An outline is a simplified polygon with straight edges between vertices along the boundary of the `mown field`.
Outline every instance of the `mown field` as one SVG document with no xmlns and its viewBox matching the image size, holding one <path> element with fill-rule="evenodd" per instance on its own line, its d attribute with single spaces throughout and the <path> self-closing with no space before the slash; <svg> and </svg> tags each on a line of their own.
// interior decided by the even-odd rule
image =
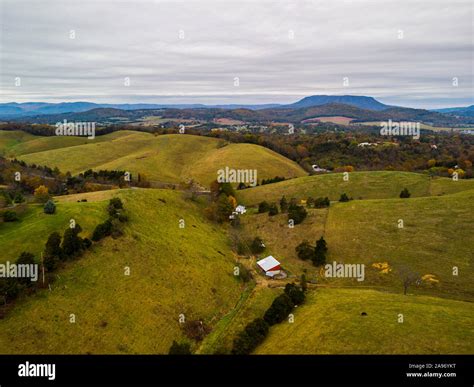
<svg viewBox="0 0 474 387">
<path fill-rule="evenodd" d="M 289 229 L 287 213 L 271 217 L 266 214 L 249 215 L 242 217 L 245 235 L 250 238 L 260 236 L 268 248 L 262 256 L 273 254 L 289 273 L 298 276 L 305 270 L 308 277 L 323 283 L 335 285 L 364 287 L 368 286 L 381 287 L 397 292 L 403 292 L 401 273 L 407 269 L 421 275 L 432 274 L 437 281 L 424 282 L 415 288 L 417 292 L 474 301 L 474 290 L 471 279 L 474 275 L 474 236 L 472 232 L 474 207 L 474 190 L 451 195 L 402 199 L 355 200 L 347 203 L 333 202 L 329 209 L 310 209 L 304 222 Z M 358 282 L 354 279 L 337 278 L 325 279 L 322 272 L 313 266 L 311 262 L 299 260 L 295 250 L 296 246 L 306 239 L 313 245 L 323 235 L 329 248 L 327 262 L 366 264 L 365 281 Z M 390 267 L 389 273 L 383 273 L 372 264 L 387 262 Z M 454 265 L 460 270 L 458 276 L 453 276 Z M 403 219 L 403 228 L 398 227 L 399 219 Z"/>
<path fill-rule="evenodd" d="M 225 234 L 220 228 L 206 220 L 197 204 L 184 200 L 179 192 L 162 190 L 133 190 L 108 191 L 101 200 L 112 194 L 122 198 L 131 217 L 123 237 L 116 239 L 108 238 L 96 245 L 77 261 L 70 262 L 65 269 L 60 271 L 51 291 L 44 290 L 33 296 L 21 299 L 0 323 L 0 352 L 5 354 L 22 353 L 166 353 L 173 339 L 182 340 L 184 336 L 178 320 L 181 313 L 189 320 L 201 320 L 211 328 L 234 307 L 241 294 L 244 285 L 233 276 L 234 258 Z M 65 200 L 58 207 L 63 210 L 69 205 L 74 206 L 76 198 L 100 199 L 98 193 L 75 195 L 69 202 Z M 70 313 L 76 314 L 76 323 L 69 323 Z M 179 228 L 179 219 L 185 219 L 185 229 Z M 14 242 L 7 238 L 8 245 L 1 245 L 8 250 Z M 125 266 L 130 268 L 130 276 L 125 275 Z M 18 232 L 29 233 L 19 226 Z"/>
<path fill-rule="evenodd" d="M 227 167 L 237 169 L 256 169 L 259 180 L 280 175 L 288 178 L 302 176 L 306 174 L 298 164 L 266 148 L 251 144 L 228 144 L 221 140 L 208 137 L 178 134 L 156 136 L 149 133 L 123 131 L 97 137 L 93 140 L 69 137 L 46 137 L 20 142 L 12 145 L 12 134 L 4 135 L 4 141 L 10 144 L 6 149 L 6 155 L 17 157 L 29 163 L 57 167 L 63 172 L 79 173 L 89 169 L 125 170 L 135 174 L 139 173 L 151 180 L 178 183 L 191 178 L 206 186 L 216 179 L 218 170 Z"/>
<path fill-rule="evenodd" d="M 243 202 L 249 205 L 255 205 L 264 200 L 277 203 L 284 194 L 287 199 L 294 197 L 298 199 L 306 199 L 310 196 L 314 198 L 328 196 L 330 200 L 339 200 L 341 194 L 345 193 L 355 199 L 377 199 L 398 198 L 402 189 L 407 188 L 413 197 L 440 195 L 447 193 L 453 193 L 474 188 L 474 179 L 455 181 L 449 178 L 431 178 L 427 175 L 409 172 L 387 171 L 372 171 L 368 172 L 353 172 L 349 174 L 349 180 L 345 182 L 343 173 L 334 173 L 322 175 L 305 176 L 276 183 L 238 191 L 238 198 Z"/>
<path fill-rule="evenodd" d="M 271 328 L 268 338 L 255 350 L 256 354 L 440 354 L 472 354 L 474 350 L 474 332 L 472 324 L 474 317 L 474 307 L 473 303 L 416 295 L 406 296 L 371 290 L 319 288 L 308 292 L 306 303 L 296 309 L 293 324 L 286 321 Z M 403 323 L 399 323 L 399 314 L 403 314 Z M 360 316 L 363 311 L 368 316 Z"/>
<path fill-rule="evenodd" d="M 56 203 L 56 213 L 52 215 L 45 214 L 43 210 L 43 205 L 39 204 L 32 204 L 28 206 L 27 210 L 19 215 L 19 221 L 13 222 L 0 222 L 0 244 L 3 248 L 0 258 L 0 262 L 4 262 L 8 260 L 12 262 L 16 260 L 22 251 L 27 251 L 33 253 L 38 259 L 43 250 L 48 237 L 52 232 L 56 231 L 63 233 L 69 226 L 71 218 L 83 228 L 82 237 L 89 237 L 97 224 L 102 222 L 107 218 L 105 202 L 88 202 L 78 203 L 75 201 L 67 204 L 60 203 Z"/>
</svg>

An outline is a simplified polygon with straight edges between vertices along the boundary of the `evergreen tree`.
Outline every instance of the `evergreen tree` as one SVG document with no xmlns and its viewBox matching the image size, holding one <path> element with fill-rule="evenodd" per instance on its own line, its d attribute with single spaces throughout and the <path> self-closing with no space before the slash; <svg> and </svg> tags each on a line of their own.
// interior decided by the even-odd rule
<svg viewBox="0 0 474 387">
<path fill-rule="evenodd" d="M 294 221 L 294 224 L 299 224 L 305 219 L 307 215 L 307 211 L 304 207 L 293 204 L 289 206 L 288 215 L 288 219 Z"/>
<path fill-rule="evenodd" d="M 56 206 L 54 202 L 50 199 L 51 200 L 48 200 L 44 206 L 44 213 L 49 214 L 54 214 L 56 209 Z"/>
<path fill-rule="evenodd" d="M 305 295 L 303 291 L 298 286 L 293 283 L 289 284 L 288 282 L 285 287 L 284 291 L 287 296 L 288 294 L 288 296 L 295 305 L 299 305 L 303 304 L 305 299 Z"/>
<path fill-rule="evenodd" d="M 280 201 L 280 209 L 282 213 L 288 211 L 288 202 L 285 196 L 283 196 Z"/>
<path fill-rule="evenodd" d="M 62 249 L 65 259 L 71 258 L 78 254 L 83 248 L 83 243 L 82 239 L 78 235 L 82 230 L 79 224 L 75 224 L 75 228 L 67 228 L 63 236 Z"/>
<path fill-rule="evenodd" d="M 326 254 L 328 249 L 327 246 L 326 242 L 322 236 L 316 243 L 316 246 L 314 252 L 313 260 L 312 260 L 314 265 L 316 266 L 320 266 L 326 263 Z"/>
<path fill-rule="evenodd" d="M 287 294 L 283 293 L 275 299 L 269 309 L 264 313 L 264 319 L 270 326 L 283 321 L 287 317 L 294 307 L 293 302 Z"/>
<path fill-rule="evenodd" d="M 61 260 L 62 256 L 61 241 L 61 237 L 59 233 L 54 232 L 49 235 L 45 248 L 43 255 L 43 263 L 45 267 L 49 271 L 54 271 L 56 268 L 59 261 Z"/>
</svg>

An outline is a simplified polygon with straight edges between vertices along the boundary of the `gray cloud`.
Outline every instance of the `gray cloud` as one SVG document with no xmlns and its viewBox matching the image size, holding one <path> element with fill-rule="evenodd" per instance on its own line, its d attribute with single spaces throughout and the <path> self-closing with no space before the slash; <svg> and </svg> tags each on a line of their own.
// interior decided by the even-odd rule
<svg viewBox="0 0 474 387">
<path fill-rule="evenodd" d="M 420 107 L 454 106 L 473 104 L 472 9 L 470 1 L 345 0 L 305 1 L 225 1 L 211 0 L 177 1 L 3 0 L 1 4 L 1 63 L 0 71 L 1 101 L 69 101 L 187 103 L 251 103 L 290 102 L 307 95 L 318 94 L 348 94 L 371 95 L 386 103 Z M 14 86 L 16 76 L 21 78 L 21 87 Z M 124 86 L 124 77 L 130 77 L 130 86 Z M 343 77 L 349 77 L 349 86 L 343 86 Z M 456 76 L 460 86 L 453 87 L 452 80 Z M 75 30 L 76 39 L 69 38 L 70 30 Z M 239 87 L 234 86 L 234 77 L 239 77 Z M 403 39 L 398 38 L 399 31 L 403 31 Z M 180 30 L 185 39 L 179 39 Z"/>
</svg>

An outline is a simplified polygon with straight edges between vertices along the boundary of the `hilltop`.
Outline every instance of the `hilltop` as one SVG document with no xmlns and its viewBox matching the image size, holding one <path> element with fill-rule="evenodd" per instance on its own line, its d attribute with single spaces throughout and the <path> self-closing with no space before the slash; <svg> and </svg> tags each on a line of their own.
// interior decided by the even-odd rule
<svg viewBox="0 0 474 387">
<path fill-rule="evenodd" d="M 76 174 L 89 169 L 127 170 L 133 174 L 139 173 L 150 180 L 178 183 L 189 179 L 193 179 L 206 186 L 216 179 L 218 170 L 227 167 L 237 169 L 257 169 L 259 179 L 283 176 L 288 178 L 302 176 L 306 174 L 298 164 L 264 147 L 251 144 L 230 144 L 222 140 L 208 137 L 182 134 L 175 134 L 156 136 L 149 133 L 126 131 L 120 131 L 97 137 L 93 140 L 76 137 L 19 137 L 17 141 L 12 140 L 12 134 L 5 134 L 6 141 L 14 142 L 7 149 L 7 155 L 32 163 L 57 167 L 62 171 Z"/>
<path fill-rule="evenodd" d="M 427 174 L 393 171 L 362 171 L 349 173 L 349 180 L 345 182 L 343 173 L 333 173 L 321 175 L 305 176 L 276 183 L 238 191 L 238 198 L 248 205 L 255 205 L 264 200 L 271 201 L 278 201 L 284 194 L 288 200 L 292 197 L 304 200 L 311 196 L 315 198 L 328 196 L 330 200 L 337 201 L 343 192 L 355 199 L 377 199 L 398 198 L 402 188 L 408 188 L 413 197 L 418 197 L 460 192 L 465 190 L 474 189 L 474 179 L 453 181 L 449 178 L 432 178 Z"/>
</svg>

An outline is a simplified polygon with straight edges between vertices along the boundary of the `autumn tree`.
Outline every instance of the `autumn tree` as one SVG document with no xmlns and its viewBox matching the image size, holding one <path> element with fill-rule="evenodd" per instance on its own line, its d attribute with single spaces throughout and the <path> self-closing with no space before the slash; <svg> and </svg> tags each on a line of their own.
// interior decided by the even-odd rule
<svg viewBox="0 0 474 387">
<path fill-rule="evenodd" d="M 48 201 L 50 197 L 48 188 L 44 185 L 39 185 L 34 191 L 34 195 L 36 199 L 40 202 L 44 203 Z"/>
</svg>

